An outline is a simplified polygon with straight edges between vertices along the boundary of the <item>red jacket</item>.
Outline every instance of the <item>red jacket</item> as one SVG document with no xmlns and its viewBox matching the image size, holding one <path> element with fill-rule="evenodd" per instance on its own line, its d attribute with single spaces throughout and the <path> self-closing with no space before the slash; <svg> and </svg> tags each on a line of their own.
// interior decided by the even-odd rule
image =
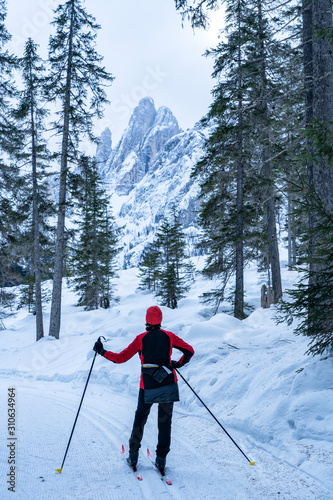
<svg viewBox="0 0 333 500">
<path fill-rule="evenodd" d="M 130 359 L 137 353 L 140 355 L 141 365 L 152 364 L 166 366 L 170 367 L 172 350 L 174 348 L 180 350 L 183 354 L 179 361 L 181 367 L 190 360 L 194 353 L 192 346 L 187 343 L 173 333 L 156 327 L 138 335 L 124 350 L 119 353 L 108 351 L 104 352 L 104 357 L 109 360 L 116 363 L 123 363 Z M 175 370 L 173 368 L 173 372 L 163 381 L 163 385 L 178 381 Z M 143 373 L 141 373 L 140 388 L 148 388 L 147 384 L 151 385 L 150 378 L 143 377 Z"/>
</svg>

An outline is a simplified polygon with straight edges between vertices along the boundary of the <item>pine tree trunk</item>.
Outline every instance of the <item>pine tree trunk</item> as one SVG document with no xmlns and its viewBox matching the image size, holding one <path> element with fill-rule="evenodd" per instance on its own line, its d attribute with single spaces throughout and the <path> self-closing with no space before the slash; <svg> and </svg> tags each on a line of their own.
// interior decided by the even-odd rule
<svg viewBox="0 0 333 500">
<path fill-rule="evenodd" d="M 282 288 L 279 253 L 276 224 L 275 207 L 275 199 L 274 190 L 272 182 L 272 170 L 271 166 L 269 145 L 270 141 L 269 132 L 267 131 L 268 115 L 266 75 L 266 54 L 264 42 L 264 36 L 262 10 L 262 2 L 259 0 L 258 5 L 260 48 L 262 58 L 261 71 L 261 104 L 260 104 L 262 115 L 264 119 L 264 131 L 262 135 L 263 143 L 262 155 L 264 176 L 267 181 L 266 201 L 265 202 L 269 241 L 269 260 L 271 268 L 272 281 L 272 285 L 274 293 L 274 302 L 277 302 L 282 296 Z"/>
<path fill-rule="evenodd" d="M 61 300 L 62 288 L 63 268 L 64 250 L 65 228 L 66 201 L 68 157 L 69 133 L 70 107 L 72 64 L 73 24 L 74 26 L 74 0 L 72 3 L 71 20 L 69 38 L 69 48 L 67 68 L 67 72 L 66 91 L 63 108 L 64 121 L 63 126 L 60 177 L 58 217 L 56 235 L 54 272 L 53 277 L 53 284 L 49 335 L 59 339 L 61 319 Z"/>
<path fill-rule="evenodd" d="M 292 208 L 291 199 L 291 195 L 289 191 L 288 193 L 288 241 L 288 267 L 291 268 L 292 264 L 292 237 L 291 218 L 291 212 Z"/>
<path fill-rule="evenodd" d="M 313 76 L 313 0 L 303 0 L 302 5 L 303 39 L 303 54 L 304 76 L 304 91 L 305 113 L 305 126 L 307 130 L 313 119 L 313 89 L 314 83 Z M 310 189 L 314 189 L 314 167 L 312 157 L 312 144 L 309 136 L 306 141 L 306 149 L 308 158 L 307 165 L 307 180 Z M 312 233 L 313 225 L 313 213 L 311 209 L 311 195 L 308 200 L 309 205 L 308 220 L 308 226 L 310 234 Z M 313 245 L 312 236 L 309 237 L 308 250 L 310 261 L 313 253 Z M 313 281 L 311 275 L 309 285 Z M 310 262 L 310 271 L 312 265 Z"/>
<path fill-rule="evenodd" d="M 100 291 L 100 287 L 99 284 L 100 282 L 98 274 L 97 255 L 96 256 L 97 248 L 96 251 L 93 255 L 92 260 L 92 273 L 94 281 L 94 288 L 93 293 L 94 301 L 93 299 L 95 309 L 98 309 L 98 299 Z M 97 239 L 97 230 L 96 211 L 97 207 L 96 200 L 96 191 L 94 188 L 93 193 L 93 209 L 92 228 L 92 232 L 94 241 L 98 240 Z"/>
<path fill-rule="evenodd" d="M 265 177 L 269 184 L 267 191 L 267 198 L 265 202 L 269 241 L 269 260 L 271 269 L 272 285 L 274 293 L 274 302 L 277 302 L 282 296 L 282 289 L 280 265 L 278 242 L 276 225 L 275 206 L 275 198 L 272 184 L 271 183 L 272 178 L 271 163 L 269 159 L 269 150 L 265 146 L 263 150 L 264 172 Z"/>
<path fill-rule="evenodd" d="M 237 178 L 237 214 L 236 231 L 237 235 L 236 246 L 236 273 L 235 294 L 234 313 L 234 317 L 241 319 L 245 319 L 244 308 L 244 263 L 243 246 L 244 246 L 243 239 L 243 195 L 243 165 L 242 158 L 238 159 Z"/>
<path fill-rule="evenodd" d="M 322 36 L 315 36 L 313 43 L 314 97 L 314 105 L 313 109 L 314 119 L 324 123 L 328 129 L 332 134 L 333 108 L 333 45 L 331 41 Z M 321 160 L 315 165 L 314 172 L 314 183 L 317 191 L 322 198 L 327 212 L 333 215 L 333 162 L 328 160 L 322 156 Z M 332 29 L 332 4 L 331 0 L 315 0 L 313 3 L 313 25 L 320 28 L 327 29 Z"/>
<path fill-rule="evenodd" d="M 239 93 L 238 116 L 238 139 L 237 178 L 237 197 L 236 208 L 237 212 L 236 229 L 236 275 L 235 290 L 234 313 L 234 317 L 241 319 L 245 319 L 244 308 L 244 245 L 243 198 L 243 175 L 244 171 L 243 160 L 243 109 L 241 87 L 242 89 L 241 60 L 241 49 L 240 42 L 239 40 L 238 53 L 238 67 L 239 71 L 238 82 Z M 238 21 L 238 29 L 241 30 L 241 26 L 240 17 L 241 11 L 239 8 Z"/>
<path fill-rule="evenodd" d="M 295 221 L 294 206 L 294 202 L 292 198 L 291 203 L 291 217 L 290 215 L 291 221 L 291 262 L 293 266 L 295 266 L 297 261 L 297 251 L 296 238 Z"/>
<path fill-rule="evenodd" d="M 288 207 L 288 267 L 290 268 L 296 264 L 297 255 L 296 250 L 296 242 L 295 225 L 294 208 L 294 204 L 292 194 L 289 190 L 287 195 Z"/>
<path fill-rule="evenodd" d="M 331 136 L 332 132 L 333 112 L 333 45 L 328 36 L 313 36 L 313 110 L 314 128 L 320 124 Z M 333 215 L 333 161 L 320 152 L 317 159 L 313 166 L 313 177 L 312 184 L 317 195 L 319 195 L 328 214 Z M 332 0 L 313 0 L 313 13 L 312 25 L 316 28 L 332 31 Z M 333 327 L 332 297 L 329 293 L 321 302 L 321 307 L 325 308 L 326 313 L 323 318 L 320 310 L 315 310 L 315 305 L 310 303 L 308 308 L 310 317 L 315 318 L 320 318 L 320 331 L 332 335 Z M 320 215 L 310 212 L 310 227 L 315 232 L 310 244 L 310 257 L 315 257 L 317 243 L 319 238 L 316 234 L 316 227 L 319 222 Z M 324 271 L 332 264 L 322 259 L 320 263 L 310 263 L 310 270 L 311 278 L 309 283 L 316 285 L 316 271 Z M 312 326 L 309 322 L 309 334 L 312 330 Z"/>
<path fill-rule="evenodd" d="M 43 319 L 42 304 L 41 281 L 41 273 L 40 250 L 39 220 L 38 207 L 38 197 L 36 173 L 36 155 L 33 144 L 33 177 L 33 221 L 34 243 L 34 265 L 35 287 L 35 299 L 36 321 L 36 341 L 40 340 L 44 336 Z"/>
<path fill-rule="evenodd" d="M 34 115 L 34 99 L 31 91 L 30 100 L 31 104 L 30 109 L 31 122 L 32 154 L 32 173 L 33 195 L 33 227 L 34 249 L 34 266 L 35 288 L 35 301 L 36 323 L 36 341 L 40 340 L 44 335 L 42 303 L 41 282 L 41 269 L 40 246 L 39 216 L 38 201 L 37 167 L 36 146 L 36 135 Z M 30 72 L 31 81 L 32 80 L 32 76 Z"/>
</svg>

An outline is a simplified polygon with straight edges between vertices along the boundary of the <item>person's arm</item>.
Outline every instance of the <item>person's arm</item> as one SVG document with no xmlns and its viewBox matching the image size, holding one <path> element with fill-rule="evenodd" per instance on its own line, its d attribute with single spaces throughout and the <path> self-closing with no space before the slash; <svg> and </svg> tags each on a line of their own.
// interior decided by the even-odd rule
<svg viewBox="0 0 333 500">
<path fill-rule="evenodd" d="M 112 362 L 120 364 L 125 362 L 134 356 L 140 349 L 140 340 L 138 335 L 129 346 L 119 353 L 115 353 L 111 351 L 108 351 L 103 348 L 103 343 L 100 352 L 95 348 L 96 344 L 95 343 L 94 350 L 95 350 L 104 357 Z"/>
<path fill-rule="evenodd" d="M 194 353 L 194 351 L 193 347 L 181 339 L 181 338 L 174 335 L 173 338 L 173 344 L 172 346 L 176 348 L 182 352 L 183 356 L 177 361 L 172 361 L 172 364 L 174 368 L 179 368 L 183 366 L 190 361 Z"/>
</svg>

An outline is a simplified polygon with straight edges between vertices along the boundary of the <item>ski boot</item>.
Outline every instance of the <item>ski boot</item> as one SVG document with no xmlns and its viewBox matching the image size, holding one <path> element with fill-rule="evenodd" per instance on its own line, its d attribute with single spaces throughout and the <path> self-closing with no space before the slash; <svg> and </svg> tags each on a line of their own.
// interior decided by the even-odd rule
<svg viewBox="0 0 333 500">
<path fill-rule="evenodd" d="M 130 452 L 128 458 L 127 456 L 127 461 L 130 466 L 135 469 L 137 465 L 139 452 L 137 451 L 133 451 L 135 452 Z"/>
<path fill-rule="evenodd" d="M 163 475 L 164 475 L 164 471 L 166 463 L 166 458 L 164 457 L 156 456 L 155 463 L 156 466 L 161 473 Z"/>
</svg>

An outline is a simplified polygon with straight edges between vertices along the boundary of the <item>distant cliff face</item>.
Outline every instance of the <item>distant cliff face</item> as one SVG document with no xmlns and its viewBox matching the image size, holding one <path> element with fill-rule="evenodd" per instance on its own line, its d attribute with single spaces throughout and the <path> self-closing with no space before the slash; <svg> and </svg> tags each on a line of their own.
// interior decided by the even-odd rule
<svg viewBox="0 0 333 500">
<path fill-rule="evenodd" d="M 111 196 L 115 215 L 120 226 L 125 227 L 124 240 L 124 247 L 127 265 L 136 264 L 144 246 L 151 240 L 163 219 L 168 216 L 172 207 L 176 207 L 179 211 L 182 222 L 186 228 L 195 225 L 199 205 L 198 200 L 199 187 L 197 182 L 190 178 L 193 167 L 202 155 L 202 149 L 205 138 L 204 131 L 198 126 L 184 132 L 180 130 L 177 120 L 169 109 L 163 106 L 156 111 L 153 100 L 147 97 L 142 99 L 134 110 L 128 125 L 115 149 L 111 150 L 111 133 L 104 131 L 100 139 L 96 157 L 99 162 L 101 174 Z M 105 156 L 108 151 L 108 157 L 106 161 Z"/>
<path fill-rule="evenodd" d="M 154 158 L 148 171 L 144 177 L 123 203 L 119 213 L 121 217 L 135 216 L 136 221 L 142 226 L 148 223 L 157 224 L 163 220 L 171 206 L 175 206 L 183 213 L 182 218 L 187 225 L 194 221 L 195 214 L 185 214 L 189 206 L 191 200 L 197 200 L 198 186 L 190 178 L 192 168 L 201 156 L 203 136 L 200 132 L 192 130 L 178 134 L 170 139 Z"/>
</svg>

